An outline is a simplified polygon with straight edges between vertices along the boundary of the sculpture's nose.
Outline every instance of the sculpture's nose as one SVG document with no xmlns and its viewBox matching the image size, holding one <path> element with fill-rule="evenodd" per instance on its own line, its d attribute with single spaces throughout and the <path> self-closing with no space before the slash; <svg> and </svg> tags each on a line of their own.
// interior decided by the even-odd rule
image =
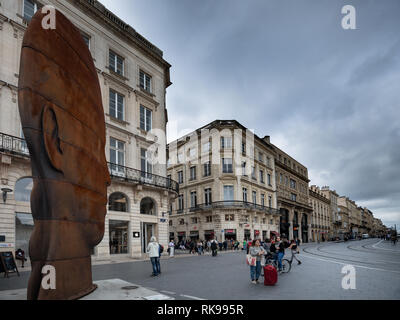
<svg viewBox="0 0 400 320">
<path fill-rule="evenodd" d="M 111 179 L 110 174 L 108 168 L 108 166 L 105 166 L 105 173 L 106 181 L 106 185 L 108 188 L 111 184 Z"/>
</svg>

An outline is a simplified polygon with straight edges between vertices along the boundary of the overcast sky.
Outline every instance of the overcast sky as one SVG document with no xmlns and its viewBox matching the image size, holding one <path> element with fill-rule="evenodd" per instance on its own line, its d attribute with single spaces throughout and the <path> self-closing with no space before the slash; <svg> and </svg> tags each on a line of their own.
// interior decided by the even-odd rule
<svg viewBox="0 0 400 320">
<path fill-rule="evenodd" d="M 164 52 L 164 58 L 172 65 L 171 72 L 172 85 L 167 92 L 167 106 L 169 114 L 169 142 L 216 119 L 235 119 L 261 137 L 270 134 L 272 142 L 309 168 L 310 184 L 322 186 L 328 185 L 342 195 L 346 195 L 362 206 L 368 206 L 387 226 L 400 225 L 400 1 L 396 0 L 240 0 L 100 0 L 103 4 Z M 349 4 L 356 8 L 356 30 L 344 30 L 341 25 L 343 6 Z"/>
</svg>

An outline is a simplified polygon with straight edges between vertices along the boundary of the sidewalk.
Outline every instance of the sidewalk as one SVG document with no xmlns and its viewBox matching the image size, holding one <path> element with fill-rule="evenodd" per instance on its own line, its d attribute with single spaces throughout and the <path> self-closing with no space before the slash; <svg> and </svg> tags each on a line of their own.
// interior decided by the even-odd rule
<svg viewBox="0 0 400 320">
<path fill-rule="evenodd" d="M 103 280 L 93 282 L 99 287 L 93 292 L 79 300 L 175 300 L 174 298 L 160 293 L 156 291 L 118 279 L 111 279 L 107 280 Z M 23 289 L 0 291 L 0 300 L 27 300 L 27 288 Z"/>
<path fill-rule="evenodd" d="M 149 261 L 148 255 L 143 254 L 141 258 L 136 258 L 128 257 L 124 256 L 120 257 L 116 255 L 107 260 L 98 260 L 92 259 L 92 266 L 100 265 L 115 264 L 133 262 L 138 262 Z M 200 256 L 197 254 L 191 254 L 187 253 L 188 249 L 183 252 L 175 251 L 175 255 L 171 258 L 168 253 L 163 253 L 161 257 L 162 260 L 165 260 L 179 258 L 191 257 Z M 21 266 L 21 262 L 17 260 L 17 265 L 19 273 L 26 272 L 30 272 L 31 268 L 29 259 L 25 262 L 25 266 L 23 269 Z M 225 251 L 218 251 L 218 254 L 224 254 L 237 252 L 242 252 L 242 250 L 235 251 L 231 250 Z M 205 252 L 203 255 L 211 255 L 211 251 L 210 253 Z"/>
</svg>

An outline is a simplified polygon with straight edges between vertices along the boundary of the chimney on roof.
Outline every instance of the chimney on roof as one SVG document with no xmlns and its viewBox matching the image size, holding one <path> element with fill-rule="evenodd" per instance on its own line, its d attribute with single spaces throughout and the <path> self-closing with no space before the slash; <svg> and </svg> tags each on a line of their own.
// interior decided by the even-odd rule
<svg viewBox="0 0 400 320">
<path fill-rule="evenodd" d="M 270 143 L 270 136 L 266 136 L 262 139 L 268 143 Z"/>
</svg>

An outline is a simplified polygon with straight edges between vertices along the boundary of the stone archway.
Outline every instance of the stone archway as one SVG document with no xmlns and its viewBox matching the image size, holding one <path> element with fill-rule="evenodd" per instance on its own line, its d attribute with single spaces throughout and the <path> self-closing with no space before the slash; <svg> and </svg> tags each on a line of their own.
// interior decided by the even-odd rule
<svg viewBox="0 0 400 320">
<path fill-rule="evenodd" d="M 140 214 L 150 215 L 154 215 L 157 216 L 157 205 L 156 201 L 149 197 L 146 197 L 142 199 L 140 203 Z"/>
</svg>

